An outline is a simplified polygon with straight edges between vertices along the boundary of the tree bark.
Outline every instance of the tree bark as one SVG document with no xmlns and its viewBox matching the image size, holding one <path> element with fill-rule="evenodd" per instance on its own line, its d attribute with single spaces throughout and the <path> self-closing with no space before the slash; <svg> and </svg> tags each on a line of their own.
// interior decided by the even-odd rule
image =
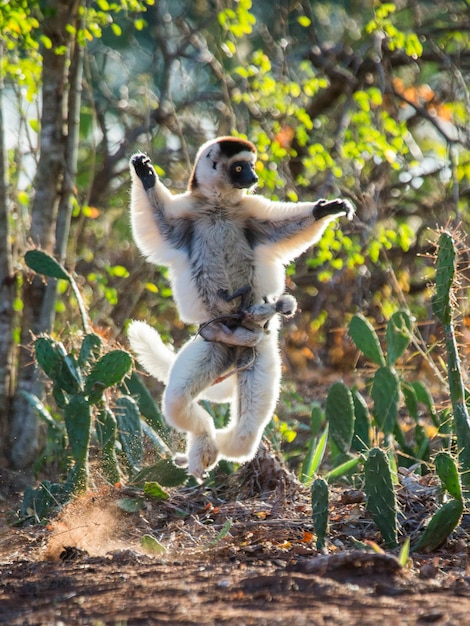
<svg viewBox="0 0 470 626">
<path fill-rule="evenodd" d="M 8 440 L 10 404 L 13 380 L 14 343 L 13 334 L 15 319 L 13 303 L 15 296 L 15 282 L 11 244 L 10 216 L 8 190 L 8 160 L 4 138 L 5 132 L 3 114 L 3 78 L 0 73 L 0 467 L 6 456 L 6 444 Z M 2 66 L 3 52 L 3 43 L 0 39 L 0 67 Z"/>
<path fill-rule="evenodd" d="M 69 178 L 75 171 L 67 169 L 68 104 L 68 85 L 72 36 L 66 29 L 67 24 L 76 25 L 79 0 L 54 0 L 48 4 L 48 12 L 43 24 L 44 33 L 52 43 L 52 48 L 43 50 L 42 92 L 42 107 L 40 141 L 40 153 L 35 183 L 35 193 L 32 206 L 30 239 L 35 244 L 51 254 L 56 248 L 56 230 L 60 203 L 64 201 L 72 188 Z M 41 397 L 43 392 L 43 384 L 37 373 L 30 349 L 32 337 L 51 330 L 54 314 L 56 290 L 50 290 L 40 277 L 36 276 L 29 281 L 25 280 L 23 291 L 23 310 L 21 328 L 21 348 L 19 356 L 18 382 L 12 405 L 9 460 L 14 469 L 28 469 L 33 462 L 38 450 L 38 421 L 34 411 L 22 394 L 26 391 Z M 64 237 L 69 230 L 62 228 Z"/>
</svg>

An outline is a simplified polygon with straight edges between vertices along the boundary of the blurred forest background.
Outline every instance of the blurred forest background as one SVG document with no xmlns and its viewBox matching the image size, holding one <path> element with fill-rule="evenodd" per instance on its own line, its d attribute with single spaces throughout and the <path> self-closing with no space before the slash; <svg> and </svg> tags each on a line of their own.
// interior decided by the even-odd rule
<svg viewBox="0 0 470 626">
<path fill-rule="evenodd" d="M 465 0 L 330 1 L 302 0 L 98 0 L 2 0 L 0 10 L 0 467 L 29 472 L 44 444 L 37 414 L 26 397 L 30 393 L 44 400 L 44 380 L 37 375 L 31 347 L 33 338 L 49 332 L 67 345 L 82 331 L 77 303 L 67 280 L 45 280 L 27 269 L 23 255 L 34 246 L 54 255 L 75 277 L 88 310 L 92 327 L 112 346 L 116 341 L 126 347 L 125 328 L 129 318 L 146 319 L 178 346 L 190 333 L 177 318 L 165 272 L 144 262 L 132 241 L 128 219 L 129 156 L 138 149 L 149 153 L 166 185 L 176 192 L 184 191 L 195 153 L 202 142 L 219 134 L 238 134 L 248 137 L 259 149 L 259 193 L 284 200 L 309 200 L 340 195 L 351 199 L 358 210 L 354 222 L 331 228 L 317 247 L 289 269 L 288 288 L 299 301 L 301 313 L 285 327 L 282 344 L 288 379 L 304 382 L 301 388 L 315 398 L 311 372 L 352 372 L 358 355 L 346 332 L 351 315 L 360 311 L 379 329 L 401 307 L 412 312 L 428 352 L 438 339 L 429 299 L 434 278 L 433 245 L 438 227 L 468 229 L 470 166 L 470 4 Z M 466 301 L 462 298 L 460 324 L 465 333 Z"/>
</svg>

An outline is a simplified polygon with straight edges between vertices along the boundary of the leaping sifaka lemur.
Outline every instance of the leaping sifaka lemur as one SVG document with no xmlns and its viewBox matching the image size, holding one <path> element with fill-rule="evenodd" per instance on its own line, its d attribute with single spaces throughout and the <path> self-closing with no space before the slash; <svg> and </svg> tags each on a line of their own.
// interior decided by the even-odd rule
<svg viewBox="0 0 470 626">
<path fill-rule="evenodd" d="M 271 201 L 261 196 L 246 193 L 259 181 L 255 172 L 256 150 L 251 142 L 235 137 L 219 137 L 206 143 L 199 149 L 186 192 L 175 196 L 160 181 L 148 157 L 140 153 L 131 158 L 131 218 L 133 235 L 137 245 L 150 262 L 168 267 L 173 293 L 182 322 L 199 325 L 199 333 L 188 341 L 176 355 L 164 344 L 156 331 L 144 322 L 134 321 L 129 328 L 129 341 L 140 363 L 148 372 L 166 383 L 162 404 L 163 414 L 170 425 L 187 433 L 187 454 L 178 460 L 187 464 L 189 472 L 199 479 L 222 458 L 242 462 L 254 457 L 265 426 L 271 418 L 279 395 L 281 367 L 278 343 L 279 315 L 291 315 L 295 310 L 295 299 L 283 294 L 285 287 L 285 266 L 319 240 L 329 222 L 342 215 L 352 219 L 354 211 L 348 200 L 340 199 L 298 203 Z M 217 401 L 231 400 L 231 415 L 229 425 L 222 429 L 215 429 L 212 418 L 197 401 L 203 397 Z"/>
</svg>

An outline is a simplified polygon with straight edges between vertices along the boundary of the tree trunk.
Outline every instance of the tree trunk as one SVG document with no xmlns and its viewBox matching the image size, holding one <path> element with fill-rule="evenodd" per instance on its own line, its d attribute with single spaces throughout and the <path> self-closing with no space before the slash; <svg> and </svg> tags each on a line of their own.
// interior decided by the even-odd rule
<svg viewBox="0 0 470 626">
<path fill-rule="evenodd" d="M 0 73 L 0 467 L 6 456 L 6 444 L 8 440 L 10 404 L 13 380 L 13 371 L 14 349 L 13 333 L 15 322 L 13 305 L 15 296 L 15 279 L 13 271 L 13 262 L 11 244 L 9 201 L 8 192 L 8 159 L 4 140 L 5 134 L 3 115 L 3 78 Z M 0 39 L 0 67 L 2 66 L 3 56 L 3 43 Z"/>
<path fill-rule="evenodd" d="M 68 23 L 76 26 L 79 1 L 55 0 L 48 3 L 48 13 L 43 23 L 44 33 L 52 42 L 52 48 L 43 50 L 42 93 L 42 108 L 40 142 L 40 154 L 35 182 L 35 193 L 33 201 L 30 238 L 33 243 L 51 254 L 57 248 L 56 236 L 59 204 L 67 206 L 66 197 L 71 192 L 72 184 L 68 178 L 74 175 L 75 169 L 68 169 L 66 160 L 68 155 L 67 144 L 68 94 L 71 36 L 66 27 Z M 56 289 L 49 290 L 40 277 L 36 276 L 30 281 L 25 280 L 23 291 L 23 310 L 21 328 L 21 348 L 19 356 L 18 382 L 12 406 L 10 434 L 10 462 L 14 469 L 28 469 L 33 462 L 38 450 L 38 421 L 33 409 L 22 395 L 25 391 L 41 397 L 43 393 L 43 384 L 36 371 L 31 352 L 31 338 L 51 330 L 54 316 Z M 66 52 L 61 54 L 56 53 L 59 47 Z M 61 229 L 66 236 L 68 229 Z"/>
</svg>

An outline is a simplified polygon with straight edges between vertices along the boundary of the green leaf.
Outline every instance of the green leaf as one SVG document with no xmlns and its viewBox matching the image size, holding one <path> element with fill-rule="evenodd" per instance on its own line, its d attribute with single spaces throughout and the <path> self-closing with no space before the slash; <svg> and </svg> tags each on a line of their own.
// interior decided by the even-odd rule
<svg viewBox="0 0 470 626">
<path fill-rule="evenodd" d="M 141 548 L 146 552 L 154 554 L 165 554 L 167 551 L 165 547 L 155 538 L 148 534 L 142 535 L 141 544 Z"/>
<path fill-rule="evenodd" d="M 25 261 L 28 266 L 37 273 L 56 278 L 65 280 L 70 282 L 71 278 L 70 274 L 50 255 L 41 250 L 35 249 L 33 250 L 29 250 L 25 255 Z"/>
<path fill-rule="evenodd" d="M 165 487 L 175 487 L 183 484 L 188 480 L 188 475 L 185 469 L 175 465 L 171 459 L 161 459 L 154 464 L 154 465 L 144 468 L 137 473 L 131 481 L 133 485 L 142 486 L 147 482 L 157 482 Z"/>
<path fill-rule="evenodd" d="M 405 311 L 398 311 L 392 315 L 387 325 L 386 334 L 387 356 L 387 365 L 394 365 L 405 351 L 409 344 L 412 336 L 412 323 L 409 314 Z"/>
<path fill-rule="evenodd" d="M 385 358 L 382 351 L 379 340 L 371 324 L 361 315 L 354 315 L 349 326 L 349 335 L 358 349 L 371 361 L 380 366 L 385 366 L 386 364 Z"/>
<path fill-rule="evenodd" d="M 28 402 L 33 408 L 41 419 L 55 430 L 61 430 L 63 426 L 62 427 L 62 423 L 55 420 L 54 419 L 51 414 L 37 396 L 28 392 L 24 390 L 21 390 L 20 393 Z"/>
<path fill-rule="evenodd" d="M 311 22 L 311 21 L 307 16 L 301 15 L 303 16 L 298 17 L 297 21 L 301 26 L 306 27 L 310 26 Z"/>
<path fill-rule="evenodd" d="M 157 481 L 153 481 L 151 482 L 145 482 L 144 487 L 144 491 L 145 495 L 160 500 L 169 500 L 169 495 Z"/>
<path fill-rule="evenodd" d="M 231 519 L 227 519 L 224 524 L 222 528 L 214 539 L 208 545 L 208 547 L 214 547 L 229 533 L 232 523 Z"/>
<path fill-rule="evenodd" d="M 317 473 L 323 459 L 326 450 L 328 439 L 329 428 L 328 424 L 327 424 L 323 433 L 319 440 L 317 445 L 313 453 L 312 461 L 309 470 L 309 476 L 312 476 Z"/>
<path fill-rule="evenodd" d="M 411 538 L 407 537 L 400 550 L 399 556 L 398 557 L 398 561 L 401 568 L 403 568 L 407 565 L 409 557 L 410 547 L 410 539 Z"/>
<path fill-rule="evenodd" d="M 337 480 L 342 476 L 346 474 L 355 468 L 362 460 L 362 456 L 357 456 L 346 461 L 342 463 L 336 467 L 326 474 L 325 479 L 329 484 L 333 483 Z"/>
<path fill-rule="evenodd" d="M 376 422 L 380 429 L 386 434 L 390 434 L 393 432 L 398 413 L 399 391 L 399 380 L 396 373 L 390 367 L 382 367 L 376 371 L 373 382 L 371 392 L 371 396 L 374 401 L 373 414 Z"/>
<path fill-rule="evenodd" d="M 121 498 L 117 500 L 117 506 L 122 510 L 128 513 L 135 513 L 145 508 L 145 502 L 143 498 L 138 498 L 124 497 L 126 498 Z"/>
</svg>

